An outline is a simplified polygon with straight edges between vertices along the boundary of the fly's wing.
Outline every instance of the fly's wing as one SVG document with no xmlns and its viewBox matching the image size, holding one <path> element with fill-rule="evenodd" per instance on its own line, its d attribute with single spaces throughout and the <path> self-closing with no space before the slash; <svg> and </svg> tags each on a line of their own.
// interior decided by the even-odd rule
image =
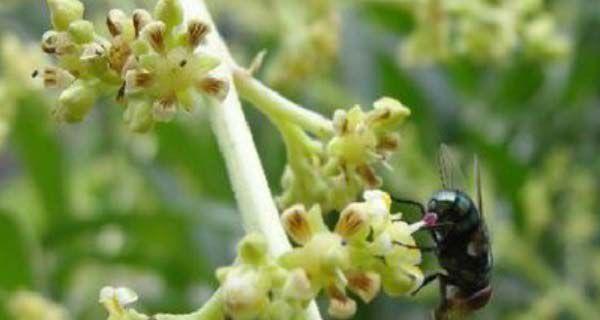
<svg viewBox="0 0 600 320">
<path fill-rule="evenodd" d="M 477 203 L 478 210 L 481 217 L 483 220 L 483 203 L 482 196 L 481 175 L 480 171 L 479 160 L 478 158 L 475 154 L 474 161 L 474 176 L 475 196 L 475 200 Z"/>
<path fill-rule="evenodd" d="M 454 150 L 448 146 L 442 143 L 438 156 L 438 163 L 442 185 L 442 189 L 465 190 L 465 179 L 462 173 L 461 169 L 456 160 L 456 154 Z"/>
<path fill-rule="evenodd" d="M 481 221 L 480 236 L 482 242 L 487 244 L 486 249 L 488 253 L 488 267 L 492 269 L 493 263 L 493 256 L 491 252 L 490 239 L 490 235 L 484 218 L 482 192 L 481 176 L 479 160 L 476 154 L 474 157 L 474 175 L 475 199 L 478 209 Z"/>
</svg>

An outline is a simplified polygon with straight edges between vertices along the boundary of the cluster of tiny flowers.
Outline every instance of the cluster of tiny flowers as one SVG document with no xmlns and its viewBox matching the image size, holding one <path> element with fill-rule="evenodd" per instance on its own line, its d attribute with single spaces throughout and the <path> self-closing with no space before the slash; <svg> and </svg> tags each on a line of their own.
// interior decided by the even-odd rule
<svg viewBox="0 0 600 320">
<path fill-rule="evenodd" d="M 280 264 L 290 270 L 303 270 L 309 280 L 311 290 L 316 292 L 324 290 L 330 299 L 328 311 L 331 316 L 340 319 L 349 319 L 356 313 L 356 302 L 347 295 L 347 291 L 352 292 L 364 302 L 368 303 L 374 299 L 381 289 L 390 296 L 398 296 L 406 294 L 417 288 L 423 282 L 423 274 L 418 266 L 421 261 L 421 254 L 419 250 L 406 247 L 416 245 L 411 234 L 424 226 L 424 221 L 410 225 L 400 220 L 401 214 L 390 215 L 390 198 L 387 193 L 377 190 L 364 193 L 365 201 L 349 204 L 341 213 L 334 231 L 330 231 L 323 222 L 321 213 L 317 205 L 308 211 L 301 205 L 294 206 L 285 211 L 282 216 L 284 227 L 291 238 L 299 247 L 281 257 Z"/>
<path fill-rule="evenodd" d="M 59 65 L 35 71 L 34 76 L 42 78 L 46 87 L 61 89 L 58 105 L 53 112 L 58 120 L 76 122 L 84 119 L 101 93 L 113 91 L 118 102 L 125 105 L 124 120 L 133 131 L 144 132 L 152 128 L 155 122 L 171 120 L 179 109 L 189 111 L 193 108 L 196 95 L 201 94 L 221 99 L 227 95 L 228 86 L 225 81 L 210 76 L 209 72 L 218 66 L 219 60 L 196 50 L 209 32 L 209 25 L 193 19 L 183 26 L 183 12 L 178 0 L 159 0 L 152 14 L 139 8 L 129 16 L 121 10 L 113 9 L 107 15 L 106 22 L 109 38 L 100 36 L 91 22 L 83 19 L 84 5 L 77 0 L 47 0 L 51 14 L 53 29 L 44 34 L 42 40 L 42 50 L 55 57 Z"/>
<path fill-rule="evenodd" d="M 269 256 L 267 242 L 262 235 L 254 233 L 245 236 L 238 245 L 238 256 L 234 265 L 217 269 L 216 274 L 221 286 L 215 297 L 218 301 L 217 311 L 206 313 L 197 313 L 193 319 L 216 320 L 249 320 L 253 319 L 276 320 L 305 320 L 307 305 L 323 291 L 329 298 L 328 314 L 334 319 L 349 319 L 355 314 L 357 306 L 355 301 L 347 295 L 349 291 L 368 304 L 382 291 L 391 296 L 400 296 L 411 292 L 420 286 L 423 280 L 423 274 L 419 267 L 421 260 L 420 250 L 410 247 L 416 244 L 411 234 L 428 224 L 422 221 L 410 225 L 400 220 L 401 214 L 390 214 L 390 198 L 387 193 L 377 190 L 364 192 L 364 201 L 349 204 L 342 212 L 334 230 L 330 231 L 324 222 L 319 207 L 315 206 L 307 211 L 303 205 L 296 205 L 285 211 L 281 217 L 284 228 L 297 247 L 277 258 Z M 189 315 L 178 316 L 160 315 L 149 317 L 125 306 L 137 300 L 137 295 L 129 289 L 107 287 L 101 290 L 100 301 L 109 312 L 109 320 L 190 319 Z"/>
<path fill-rule="evenodd" d="M 13 320 L 30 320 L 34 319 L 55 320 L 67 320 L 71 319 L 67 311 L 62 307 L 48 300 L 37 293 L 25 291 L 18 292 L 8 299 L 6 307 L 8 312 Z"/>
<path fill-rule="evenodd" d="M 540 60 L 558 58 L 565 55 L 569 50 L 570 45 L 567 39 L 559 34 L 554 16 L 546 10 L 542 0 L 515 0 L 497 1 L 479 0 L 457 1 L 427 0 L 423 1 L 402 1 L 402 4 L 415 16 L 415 28 L 401 47 L 402 61 L 406 64 L 427 64 L 452 58 L 458 56 L 466 56 L 476 61 L 502 61 L 518 49 L 530 58 Z"/>
<path fill-rule="evenodd" d="M 268 256 L 267 245 L 265 238 L 258 234 L 248 234 L 240 243 L 238 247 L 238 262 L 235 266 L 224 267 L 217 270 L 217 277 L 221 285 L 220 291 L 222 302 L 222 316 L 226 319 L 244 320 L 259 319 L 304 319 L 304 311 L 309 301 L 317 294 L 311 288 L 306 274 L 301 269 L 293 270 L 288 270 L 279 265 L 276 260 Z"/>
<path fill-rule="evenodd" d="M 126 306 L 135 302 L 138 300 L 137 294 L 129 288 L 121 287 L 116 288 L 112 287 L 104 287 L 100 292 L 99 302 L 104 305 L 109 314 L 108 320 L 145 320 L 149 317 L 140 313 L 133 309 L 126 308 Z"/>
<path fill-rule="evenodd" d="M 325 213 L 343 209 L 346 204 L 353 201 L 364 189 L 373 189 L 381 186 L 381 179 L 377 176 L 374 166 L 378 164 L 387 164 L 386 160 L 399 148 L 400 137 L 397 131 L 410 114 L 410 110 L 396 100 L 386 97 L 375 102 L 372 110 L 364 112 L 359 105 L 347 111 L 341 110 L 336 111 L 333 118 L 334 135 L 322 142 L 310 137 L 298 128 L 281 129 L 288 148 L 288 165 L 282 179 L 283 193 L 278 199 L 280 207 L 285 208 L 296 203 L 308 205 L 319 204 Z"/>
<path fill-rule="evenodd" d="M 280 35 L 282 43 L 268 67 L 266 77 L 269 83 L 277 87 L 294 88 L 308 84 L 307 79 L 315 78 L 326 73 L 335 62 L 338 55 L 340 44 L 340 18 L 332 1 L 324 1 L 306 1 L 299 5 L 283 5 L 283 10 L 280 19 L 284 25 L 284 32 Z"/>
<path fill-rule="evenodd" d="M 37 82 L 32 80 L 29 76 L 30 71 L 43 61 L 41 53 L 32 45 L 25 43 L 15 36 L 10 34 L 4 34 L 0 40 L 0 149 L 2 149 L 12 127 L 17 111 L 17 105 L 19 100 L 23 97 L 28 97 L 41 91 L 42 87 Z"/>
</svg>

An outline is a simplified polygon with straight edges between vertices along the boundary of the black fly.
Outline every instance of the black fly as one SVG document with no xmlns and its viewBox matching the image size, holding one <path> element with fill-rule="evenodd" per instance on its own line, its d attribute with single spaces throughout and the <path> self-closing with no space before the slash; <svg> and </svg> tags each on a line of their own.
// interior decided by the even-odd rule
<svg viewBox="0 0 600 320">
<path fill-rule="evenodd" d="M 442 190 L 433 194 L 426 207 L 419 202 L 402 199 L 393 199 L 397 202 L 418 206 L 424 218 L 428 217 L 434 217 L 438 220 L 430 224 L 429 231 L 435 243 L 435 247 L 419 249 L 434 251 L 444 272 L 438 272 L 427 276 L 422 284 L 414 293 L 415 294 L 422 288 L 436 279 L 439 281 L 441 301 L 435 312 L 435 319 L 447 319 L 449 314 L 467 314 L 484 306 L 488 303 L 492 296 L 491 276 L 493 261 L 488 233 L 483 214 L 480 173 L 477 158 L 475 158 L 474 169 L 476 203 L 461 189 L 455 185 L 458 172 L 447 146 L 442 145 L 439 157 L 442 182 Z"/>
</svg>

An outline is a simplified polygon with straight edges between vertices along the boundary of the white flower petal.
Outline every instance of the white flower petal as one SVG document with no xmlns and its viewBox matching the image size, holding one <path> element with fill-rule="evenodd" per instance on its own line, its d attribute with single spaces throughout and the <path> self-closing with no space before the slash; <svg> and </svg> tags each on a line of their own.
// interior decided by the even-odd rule
<svg viewBox="0 0 600 320">
<path fill-rule="evenodd" d="M 378 190 L 368 190 L 364 192 L 363 197 L 367 203 L 370 209 L 372 215 L 376 217 L 384 217 L 389 215 L 389 211 L 391 206 L 391 201 L 390 196 L 386 193 L 382 191 Z"/>
<path fill-rule="evenodd" d="M 120 287 L 115 290 L 115 297 L 118 303 L 122 306 L 123 306 L 136 302 L 138 299 L 138 295 L 132 290 L 128 288 L 124 287 Z"/>
<path fill-rule="evenodd" d="M 99 299 L 99 302 L 103 303 L 109 301 L 113 299 L 115 295 L 115 288 L 108 286 L 101 288 Z"/>
</svg>

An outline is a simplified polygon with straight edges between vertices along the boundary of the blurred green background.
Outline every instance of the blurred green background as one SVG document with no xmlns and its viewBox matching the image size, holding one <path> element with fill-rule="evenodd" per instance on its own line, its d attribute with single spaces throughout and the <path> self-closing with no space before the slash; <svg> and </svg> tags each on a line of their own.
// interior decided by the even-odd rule
<svg viewBox="0 0 600 320">
<path fill-rule="evenodd" d="M 487 46 L 508 42 L 485 29 L 479 31 L 488 42 L 465 54 L 436 55 L 438 48 L 427 46 L 416 49 L 416 55 L 433 56 L 425 63 L 407 63 L 406 46 L 424 21 L 407 1 L 374 1 L 216 0 L 208 1 L 221 31 L 239 62 L 246 65 L 259 50 L 268 49 L 264 67 L 257 76 L 292 99 L 330 117 L 333 110 L 359 103 L 367 107 L 383 94 L 399 99 L 414 112 L 404 130 L 402 148 L 391 161 L 393 170 L 381 169 L 387 191 L 423 201 L 439 186 L 435 155 L 442 141 L 459 151 L 466 171 L 472 154 L 478 154 L 483 164 L 485 208 L 495 257 L 494 299 L 479 315 L 477 319 L 600 319 L 600 248 L 598 187 L 600 169 L 600 4 L 597 0 L 545 1 L 543 7 L 570 44 L 570 51 L 548 57 L 518 42 L 500 55 L 485 55 Z M 103 285 L 127 285 L 144 297 L 137 308 L 149 312 L 190 312 L 202 304 L 217 284 L 213 274 L 216 267 L 229 264 L 233 258 L 235 244 L 243 233 L 222 159 L 203 110 L 164 125 L 147 135 L 130 134 L 121 122 L 122 111 L 108 96 L 84 123 L 76 125 L 55 124 L 48 113 L 56 97 L 28 77 L 35 68 L 46 65 L 36 42 L 48 27 L 47 8 L 38 1 L 0 1 L 0 38 L 2 45 L 0 75 L 0 319 L 10 319 L 4 304 L 18 290 L 25 289 L 37 292 L 68 309 L 73 319 L 103 319 L 105 313 L 96 300 Z M 277 130 L 249 105 L 245 110 L 272 189 L 278 194 L 286 151 Z M 393 299 L 381 296 L 368 306 L 360 306 L 356 319 L 423 319 L 438 300 L 435 284 L 414 298 Z M 101 23 L 107 8 L 151 7 L 154 1 L 89 1 L 85 1 L 88 15 Z M 435 268 L 434 258 L 426 257 L 425 269 Z M 494 5 L 508 1 L 482 1 Z M 409 218 L 417 217 L 406 209 Z"/>
</svg>

